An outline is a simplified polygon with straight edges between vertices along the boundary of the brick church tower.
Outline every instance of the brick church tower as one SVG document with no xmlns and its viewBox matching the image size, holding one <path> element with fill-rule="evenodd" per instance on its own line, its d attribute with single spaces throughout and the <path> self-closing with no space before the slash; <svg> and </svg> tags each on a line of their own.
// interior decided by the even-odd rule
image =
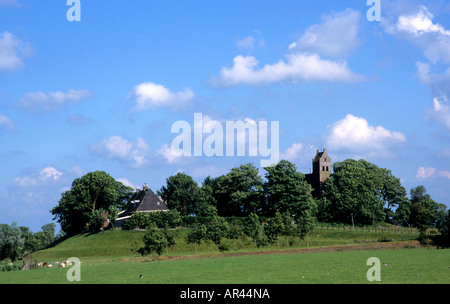
<svg viewBox="0 0 450 304">
<path fill-rule="evenodd" d="M 331 175 L 332 171 L 331 172 L 332 164 L 331 159 L 327 153 L 325 148 L 321 153 L 318 149 L 316 155 L 312 161 L 312 174 L 305 174 L 306 180 L 310 185 L 313 189 L 312 193 L 314 197 L 319 198 L 321 194 L 321 190 L 323 182 Z"/>
</svg>

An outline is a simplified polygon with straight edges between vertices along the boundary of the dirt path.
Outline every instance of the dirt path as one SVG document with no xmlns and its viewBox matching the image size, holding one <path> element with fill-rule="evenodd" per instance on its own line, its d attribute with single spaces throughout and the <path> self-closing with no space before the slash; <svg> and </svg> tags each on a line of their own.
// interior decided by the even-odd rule
<svg viewBox="0 0 450 304">
<path fill-rule="evenodd" d="M 286 254 L 306 253 L 317 252 L 330 252 L 356 250 L 369 250 L 378 249 L 382 250 L 391 249 L 400 249 L 410 247 L 410 248 L 415 247 L 417 248 L 422 247 L 418 241 L 403 241 L 399 242 L 385 242 L 351 245 L 344 245 L 320 247 L 298 248 L 289 249 L 271 250 L 252 251 L 244 252 L 219 253 L 217 254 L 207 254 L 183 256 L 161 256 L 155 259 L 146 257 L 133 259 L 124 259 L 119 261 L 131 261 L 129 260 L 145 262 L 156 261 L 181 260 L 221 257 L 230 257 L 252 255 Z"/>
</svg>

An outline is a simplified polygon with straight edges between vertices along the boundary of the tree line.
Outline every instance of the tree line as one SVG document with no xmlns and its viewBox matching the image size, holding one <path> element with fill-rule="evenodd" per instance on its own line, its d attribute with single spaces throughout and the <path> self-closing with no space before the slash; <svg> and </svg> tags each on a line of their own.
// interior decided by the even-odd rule
<svg viewBox="0 0 450 304">
<path fill-rule="evenodd" d="M 313 226 L 307 227 L 301 222 L 296 222 L 294 218 L 287 212 L 282 214 L 277 210 L 274 216 L 263 221 L 256 213 L 250 213 L 246 218 L 226 218 L 215 215 L 207 218 L 208 220 L 204 222 L 197 221 L 192 225 L 184 239 L 186 243 L 194 245 L 194 252 L 197 252 L 197 247 L 203 242 L 211 241 L 214 245 L 216 250 L 222 251 L 226 251 L 230 250 L 229 245 L 222 243 L 222 239 L 228 239 L 233 241 L 233 249 L 236 250 L 236 241 L 243 236 L 250 237 L 257 248 L 276 243 L 280 248 L 280 236 L 285 237 L 287 248 L 293 237 L 299 237 L 301 241 L 312 230 Z M 169 229 L 171 221 L 160 221 L 164 218 L 169 219 L 164 214 L 169 212 L 158 211 L 156 216 L 152 216 L 147 214 L 140 216 L 141 225 L 145 225 L 146 229 L 146 233 L 143 238 L 143 247 L 136 248 L 137 244 L 133 244 L 132 251 L 144 255 L 154 254 L 161 255 L 165 249 L 168 255 L 168 249 L 176 245 L 175 238 L 177 234 L 176 230 Z M 143 217 L 147 219 L 144 224 Z M 174 213 L 179 214 L 175 211 L 169 211 Z"/>
<path fill-rule="evenodd" d="M 333 174 L 322 184 L 320 197 L 312 197 L 313 188 L 307 182 L 303 173 L 299 172 L 293 163 L 283 160 L 274 166 L 263 168 L 265 172 L 261 175 L 258 168 L 250 163 L 233 168 L 226 174 L 214 178 L 208 175 L 200 185 L 188 174 L 181 172 L 167 178 L 165 185 L 156 191 L 171 211 L 176 211 L 183 217 L 246 217 L 252 214 L 267 218 L 275 217 L 277 211 L 283 214 L 288 213 L 295 221 L 307 227 L 314 222 L 350 224 L 357 225 L 373 225 L 383 221 L 424 230 L 428 227 L 445 228 L 448 221 L 448 212 L 445 205 L 434 201 L 422 186 L 411 189 L 409 198 L 399 179 L 392 174 L 391 170 L 383 168 L 362 159 L 358 160 L 348 159 L 333 164 Z M 118 213 L 127 203 L 135 190 L 125 186 L 105 172 L 95 171 L 74 180 L 71 189 L 62 193 L 58 205 L 50 211 L 61 225 L 62 231 L 68 236 L 87 231 L 98 231 L 108 218 L 113 223 Z"/>
<path fill-rule="evenodd" d="M 52 222 L 41 227 L 42 231 L 34 233 L 28 227 L 18 226 L 16 222 L 13 222 L 12 225 L 4 224 L 0 224 L 0 260 L 10 259 L 13 262 L 24 255 L 43 249 L 50 245 L 62 235 L 55 235 L 55 231 L 56 225 Z"/>
<path fill-rule="evenodd" d="M 419 186 L 410 190 L 411 199 L 407 197 L 407 192 L 398 178 L 393 175 L 391 170 L 383 168 L 362 159 L 358 160 L 348 159 L 342 162 L 334 162 L 333 173 L 323 184 L 318 198 L 311 196 L 313 188 L 306 182 L 305 175 L 297 171 L 296 166 L 288 161 L 282 160 L 275 166 L 265 168 L 264 180 L 260 175 L 258 169 L 250 163 L 231 169 L 229 173 L 215 178 L 207 176 L 200 186 L 190 175 L 181 172 L 166 179 L 166 185 L 157 191 L 171 210 L 177 210 L 181 215 L 208 216 L 216 215 L 224 217 L 245 217 L 252 213 L 266 217 L 273 217 L 277 211 L 282 213 L 287 212 L 295 218 L 304 220 L 353 225 L 373 225 L 380 222 L 385 222 L 423 229 L 434 227 L 443 229 L 448 217 L 446 205 L 435 202 L 427 192 L 424 186 Z"/>
<path fill-rule="evenodd" d="M 221 218 L 230 217 L 246 218 L 263 217 L 267 219 L 263 227 L 255 227 L 247 231 L 255 241 L 255 245 L 274 240 L 274 236 L 280 233 L 277 227 L 280 216 L 289 217 L 295 226 L 294 231 L 301 237 L 311 232 L 314 222 L 362 225 L 371 225 L 381 222 L 395 223 L 403 226 L 419 228 L 422 233 L 429 227 L 438 228 L 444 236 L 449 234 L 449 213 L 445 205 L 433 201 L 423 185 L 410 189 L 410 199 L 398 178 L 389 170 L 363 160 L 348 159 L 333 164 L 334 172 L 323 184 L 318 198 L 311 196 L 313 190 L 307 182 L 303 173 L 299 172 L 293 163 L 283 160 L 274 166 L 264 168 L 264 178 L 260 174 L 259 169 L 252 164 L 244 164 L 231 169 L 228 173 L 217 177 L 206 177 L 200 185 L 189 175 L 181 172 L 166 179 L 166 184 L 156 192 L 166 203 L 169 209 L 185 217 L 203 217 L 214 218 L 213 222 L 219 227 L 222 222 Z M 117 181 L 107 173 L 102 171 L 94 171 L 74 180 L 70 189 L 62 193 L 58 204 L 50 211 L 61 226 L 60 236 L 70 236 L 88 231 L 93 232 L 99 231 L 107 220 L 114 223 L 120 210 L 124 208 L 135 190 Z M 27 228 L 2 224 L 0 228 L 0 259 L 7 257 L 14 259 L 25 252 L 38 250 L 53 242 L 49 232 L 53 226 L 44 225 L 42 232 L 34 234 Z M 214 227 L 205 225 L 207 232 L 201 240 L 212 240 L 217 245 L 221 244 L 215 240 L 221 235 L 212 232 Z M 236 228 L 228 222 L 221 230 L 232 231 Z M 199 225 L 193 230 L 201 236 L 205 228 Z M 200 239 L 191 235 L 190 240 L 195 243 Z"/>
</svg>

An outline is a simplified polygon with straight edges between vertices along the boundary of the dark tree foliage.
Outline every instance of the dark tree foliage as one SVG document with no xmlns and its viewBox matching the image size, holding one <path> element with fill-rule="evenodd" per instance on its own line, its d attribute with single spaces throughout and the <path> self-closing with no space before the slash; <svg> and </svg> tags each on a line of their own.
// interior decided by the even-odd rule
<svg viewBox="0 0 450 304">
<path fill-rule="evenodd" d="M 401 184 L 399 179 L 392 175 L 390 170 L 384 169 L 362 159 L 358 160 L 348 159 L 342 162 L 338 162 L 334 163 L 334 172 L 324 183 L 322 196 L 318 215 L 320 220 L 326 222 L 338 222 L 348 224 L 352 224 L 352 218 L 355 224 L 373 224 L 385 220 L 387 211 L 407 200 L 406 195 L 406 191 Z"/>
<path fill-rule="evenodd" d="M 80 178 L 75 179 L 70 190 L 64 192 L 57 206 L 52 209 L 51 212 L 56 220 L 60 223 L 62 231 L 69 236 L 87 231 L 98 230 L 104 222 L 102 223 L 108 216 L 114 220 L 118 210 L 124 207 L 131 196 L 133 189 L 128 187 L 117 181 L 108 174 L 102 171 L 95 171 L 87 174 Z"/>
</svg>

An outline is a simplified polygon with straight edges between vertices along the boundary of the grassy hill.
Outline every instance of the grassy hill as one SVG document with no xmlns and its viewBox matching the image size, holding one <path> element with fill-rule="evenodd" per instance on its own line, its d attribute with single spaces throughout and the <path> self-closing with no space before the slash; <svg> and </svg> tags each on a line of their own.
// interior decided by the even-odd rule
<svg viewBox="0 0 450 304">
<path fill-rule="evenodd" d="M 136 249 L 142 246 L 142 241 L 145 231 L 131 231 L 116 230 L 93 234 L 81 234 L 62 241 L 53 247 L 34 253 L 32 258 L 42 261 L 50 262 L 55 261 L 61 261 L 71 257 L 108 260 L 124 258 L 135 258 L 141 256 L 132 251 L 132 247 Z M 286 248 L 286 239 L 280 236 L 279 247 L 277 243 L 257 249 L 251 239 L 247 237 L 243 237 L 237 240 L 235 244 L 232 240 L 227 239 L 223 239 L 222 243 L 228 245 L 230 252 L 239 252 L 268 251 L 298 248 L 332 246 L 366 244 L 384 242 L 407 241 L 417 239 L 417 234 L 408 233 L 390 232 L 360 230 L 354 231 L 348 229 L 344 231 L 341 227 L 341 230 L 316 229 L 307 239 L 300 242 L 298 238 L 290 238 Z M 186 256 L 194 255 L 194 245 L 186 244 L 184 239 L 189 229 L 177 229 L 176 245 L 168 251 L 168 256 Z M 197 246 L 197 251 L 196 255 L 215 254 L 219 254 L 211 241 Z M 236 251 L 233 249 L 236 244 Z"/>
<path fill-rule="evenodd" d="M 309 244 L 296 238 L 289 248 L 285 247 L 285 239 L 280 239 L 280 248 L 275 244 L 258 250 L 251 239 L 243 238 L 237 241 L 238 250 L 234 251 L 231 240 L 223 240 L 232 248 L 227 252 L 217 252 L 212 243 L 200 245 L 195 255 L 193 245 L 187 245 L 184 239 L 188 229 L 177 229 L 177 245 L 169 251 L 169 256 L 164 255 L 155 261 L 152 257 L 143 257 L 131 251 L 134 244 L 141 244 L 144 231 L 124 231 L 118 230 L 95 234 L 81 234 L 62 241 L 53 247 L 34 253 L 33 258 L 43 262 L 62 261 L 71 257 L 77 257 L 82 261 L 81 272 L 81 284 L 101 283 L 106 284 L 234 284 L 329 283 L 369 283 L 366 278 L 368 267 L 365 263 L 369 257 L 377 257 L 389 266 L 382 266 L 382 283 L 450 283 L 448 272 L 450 253 L 449 249 L 442 250 L 418 248 L 417 234 L 370 231 L 352 231 L 317 229 L 309 238 Z M 66 280 L 67 268 L 57 268 L 53 267 L 27 271 L 0 272 L 0 284 L 29 284 L 74 284 Z M 390 250 L 376 250 L 382 248 Z"/>
</svg>

